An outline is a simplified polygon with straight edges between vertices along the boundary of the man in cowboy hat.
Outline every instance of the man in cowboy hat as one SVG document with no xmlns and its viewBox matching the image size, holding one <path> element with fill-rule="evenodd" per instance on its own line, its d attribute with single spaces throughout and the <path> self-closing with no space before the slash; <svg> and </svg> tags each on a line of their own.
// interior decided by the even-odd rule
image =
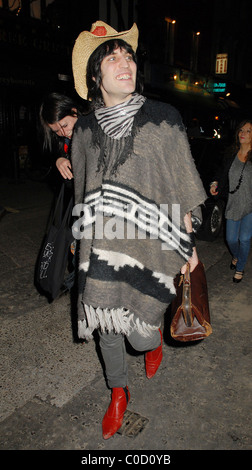
<svg viewBox="0 0 252 470">
<path fill-rule="evenodd" d="M 81 98 L 90 100 L 93 110 L 89 115 L 79 119 L 75 128 L 72 150 L 72 161 L 75 177 L 75 215 L 81 216 L 81 209 L 85 215 L 72 227 L 76 237 L 80 239 L 78 317 L 79 337 L 91 339 L 94 329 L 98 329 L 108 385 L 112 391 L 110 404 L 103 419 L 103 438 L 108 439 L 121 427 L 129 396 L 126 355 L 124 335 L 136 350 L 145 352 L 145 365 L 147 378 L 153 377 L 162 362 L 162 337 L 160 326 L 163 315 L 175 295 L 173 280 L 182 265 L 189 261 L 192 271 L 198 262 L 193 236 L 191 212 L 205 201 L 206 195 L 192 159 L 184 127 L 178 112 L 169 105 L 148 100 L 141 93 L 142 89 L 138 73 L 136 53 L 138 38 L 138 30 L 135 23 L 129 31 L 118 32 L 102 21 L 93 24 L 90 32 L 85 31 L 80 34 L 75 43 L 72 56 L 75 87 Z M 165 209 L 167 205 L 179 209 L 175 217 Z"/>
</svg>

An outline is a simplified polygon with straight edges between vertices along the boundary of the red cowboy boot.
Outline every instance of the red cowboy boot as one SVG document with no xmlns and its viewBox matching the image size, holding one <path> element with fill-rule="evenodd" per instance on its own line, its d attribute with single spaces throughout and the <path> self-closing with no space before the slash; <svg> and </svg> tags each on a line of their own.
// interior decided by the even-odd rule
<svg viewBox="0 0 252 470">
<path fill-rule="evenodd" d="M 122 424 L 125 411 L 126 411 L 127 405 L 130 399 L 130 394 L 127 386 L 126 388 L 112 388 L 112 392 L 111 401 L 109 406 L 105 414 L 102 422 L 103 436 L 104 439 L 108 439 L 117 432 L 120 428 Z"/>
<path fill-rule="evenodd" d="M 163 355 L 162 350 L 162 334 L 160 328 L 159 330 L 161 338 L 161 345 L 154 350 L 150 351 L 145 354 L 145 359 L 146 375 L 149 379 L 153 377 L 157 371 L 159 367 L 162 360 Z"/>
</svg>

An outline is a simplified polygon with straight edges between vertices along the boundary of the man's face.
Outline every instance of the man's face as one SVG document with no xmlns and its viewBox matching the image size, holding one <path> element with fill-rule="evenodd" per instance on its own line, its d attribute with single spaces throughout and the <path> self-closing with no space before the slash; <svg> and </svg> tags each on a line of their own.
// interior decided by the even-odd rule
<svg viewBox="0 0 252 470">
<path fill-rule="evenodd" d="M 124 49 L 117 48 L 109 55 L 105 57 L 101 63 L 101 75 L 102 79 L 100 88 L 101 88 L 104 101 L 106 107 L 112 106 L 123 102 L 130 98 L 131 94 L 135 91 L 137 66 L 133 59 L 131 54 Z"/>
</svg>

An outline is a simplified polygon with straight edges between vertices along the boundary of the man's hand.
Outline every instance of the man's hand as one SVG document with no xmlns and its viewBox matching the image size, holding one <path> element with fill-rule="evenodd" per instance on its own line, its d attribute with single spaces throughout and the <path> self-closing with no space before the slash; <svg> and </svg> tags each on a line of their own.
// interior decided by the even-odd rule
<svg viewBox="0 0 252 470">
<path fill-rule="evenodd" d="M 192 272 L 198 264 L 199 261 L 196 249 L 196 247 L 194 247 L 192 257 L 188 259 L 188 260 L 190 267 L 190 272 Z M 181 270 L 181 274 L 185 274 L 186 270 L 187 264 L 186 264 L 182 266 Z"/>
<path fill-rule="evenodd" d="M 193 252 L 192 257 L 188 259 L 188 260 L 190 267 L 190 272 L 192 272 L 194 270 L 198 263 L 198 257 L 195 245 L 193 248 Z M 191 213 L 187 213 L 184 218 L 185 227 L 188 234 L 193 232 L 192 225 L 191 217 Z M 187 264 L 186 264 L 182 266 L 181 270 L 181 274 L 185 274 L 186 270 Z"/>
</svg>

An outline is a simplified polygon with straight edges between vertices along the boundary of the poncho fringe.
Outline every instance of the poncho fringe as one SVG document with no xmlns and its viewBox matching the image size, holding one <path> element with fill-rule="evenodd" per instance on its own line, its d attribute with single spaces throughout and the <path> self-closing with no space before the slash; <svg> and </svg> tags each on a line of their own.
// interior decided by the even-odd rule
<svg viewBox="0 0 252 470">
<path fill-rule="evenodd" d="M 150 325 L 140 321 L 139 318 L 135 318 L 134 314 L 123 308 L 119 309 L 108 309 L 94 308 L 91 306 L 84 305 L 86 315 L 86 319 L 78 321 L 78 333 L 79 337 L 89 340 L 93 338 L 92 334 L 95 329 L 100 328 L 102 332 L 114 332 L 118 334 L 123 334 L 128 335 L 132 331 L 136 329 L 143 337 L 148 337 L 161 326 L 160 325 L 156 326 Z"/>
</svg>

